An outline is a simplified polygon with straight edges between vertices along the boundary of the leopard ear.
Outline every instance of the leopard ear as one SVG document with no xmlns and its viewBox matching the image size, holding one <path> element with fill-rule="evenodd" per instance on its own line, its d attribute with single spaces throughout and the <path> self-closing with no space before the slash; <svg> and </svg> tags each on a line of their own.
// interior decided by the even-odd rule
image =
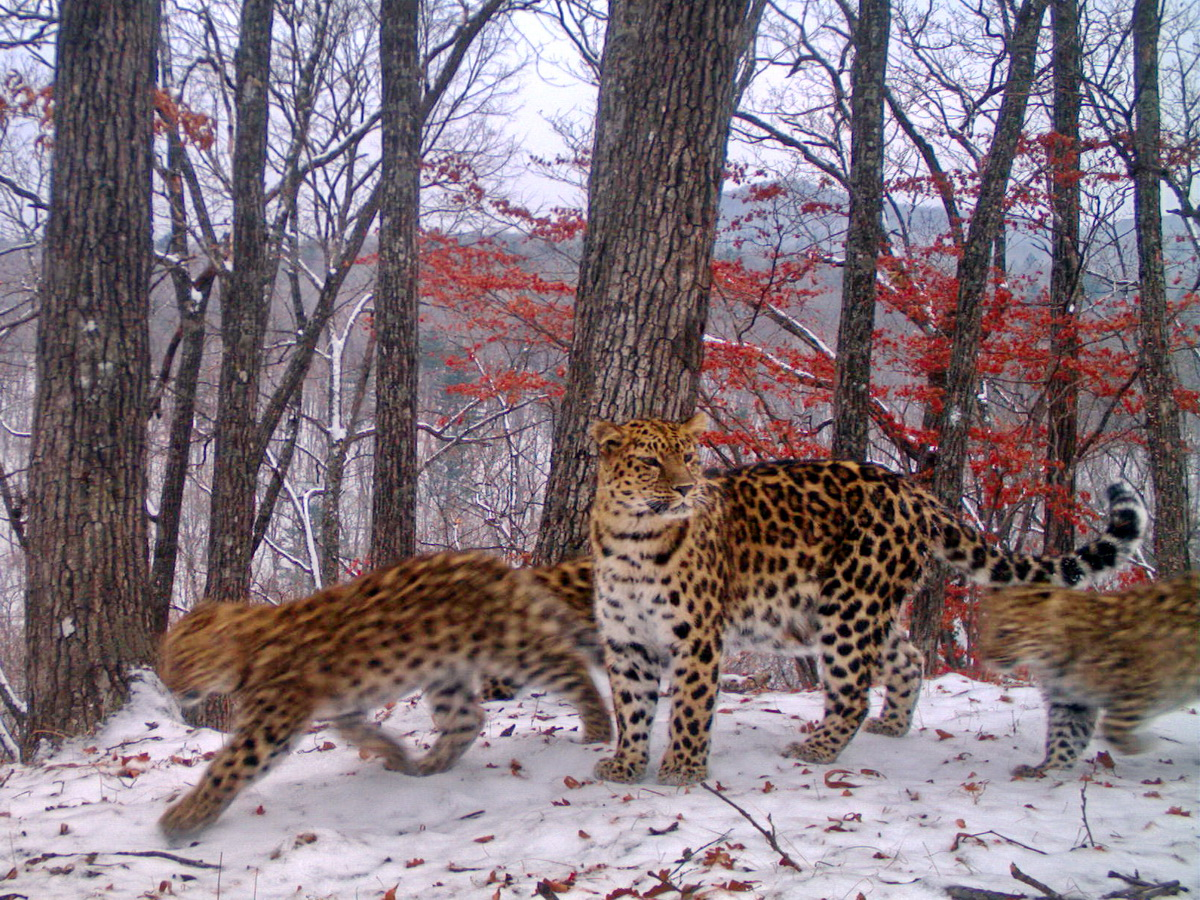
<svg viewBox="0 0 1200 900">
<path fill-rule="evenodd" d="M 710 419 L 706 413 L 702 411 L 698 411 L 690 418 L 682 424 L 683 431 L 690 435 L 695 436 L 709 429 L 711 425 Z"/>
<path fill-rule="evenodd" d="M 608 421 L 598 420 L 592 424 L 590 431 L 591 437 L 596 441 L 601 453 L 612 452 L 621 442 L 623 436 L 621 426 Z"/>
</svg>

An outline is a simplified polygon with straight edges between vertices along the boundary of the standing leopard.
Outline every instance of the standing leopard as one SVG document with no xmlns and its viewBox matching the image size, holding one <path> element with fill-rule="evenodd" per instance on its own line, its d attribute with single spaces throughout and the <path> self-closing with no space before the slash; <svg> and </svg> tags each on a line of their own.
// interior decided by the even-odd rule
<svg viewBox="0 0 1200 900">
<path fill-rule="evenodd" d="M 1200 572 L 1191 572 L 1169 579 L 1112 592 L 1085 592 L 1060 588 L 1020 587 L 992 591 L 981 600 L 980 654 L 1003 671 L 1025 665 L 1041 686 L 1047 705 L 1047 731 L 1044 759 L 1038 765 L 1020 765 L 1012 771 L 1019 776 L 1039 776 L 1052 768 L 1069 766 L 1086 747 L 1094 731 L 1099 710 L 1104 710 L 1099 730 L 1122 753 L 1139 753 L 1138 728 L 1155 716 L 1200 697 Z"/>
<path fill-rule="evenodd" d="M 608 668 L 618 728 L 617 752 L 597 765 L 598 778 L 629 783 L 644 776 L 661 672 L 667 665 L 673 700 L 667 748 L 658 775 L 663 784 L 690 784 L 706 777 L 719 662 L 726 643 L 778 653 L 795 653 L 807 646 L 821 653 L 825 691 L 825 716 L 806 741 L 788 746 L 786 755 L 819 764 L 834 760 L 867 718 L 869 688 L 875 676 L 887 687 L 883 713 L 865 726 L 872 732 L 899 736 L 909 729 L 920 686 L 922 659 L 896 621 L 900 605 L 916 589 L 931 558 L 941 559 L 983 584 L 1042 583 L 1073 585 L 1123 565 L 1140 544 L 1146 517 L 1141 503 L 1124 484 L 1109 488 L 1110 518 L 1104 537 L 1068 556 L 1040 558 L 1015 554 L 992 545 L 917 483 L 875 465 L 830 461 L 775 461 L 705 475 L 698 462 L 697 437 L 708 425 L 701 413 L 683 423 L 644 419 L 618 424 L 597 421 L 591 430 L 599 451 L 599 473 L 590 526 L 596 585 L 596 616 Z"/>
<path fill-rule="evenodd" d="M 195 703 L 212 694 L 231 694 L 235 706 L 233 735 L 211 763 L 198 785 L 162 815 L 159 828 L 174 842 L 196 833 L 215 821 L 237 794 L 287 750 L 313 719 L 330 720 L 346 739 L 383 757 L 385 768 L 411 775 L 426 775 L 447 770 L 473 743 L 485 718 L 475 696 L 480 676 L 490 674 L 542 686 L 567 696 L 582 717 L 585 742 L 605 742 L 611 735 L 610 718 L 579 647 L 594 638 L 590 620 L 550 592 L 538 574 L 513 569 L 500 560 L 482 552 L 445 552 L 412 558 L 286 604 L 203 603 L 179 621 L 163 638 L 158 669 L 162 682 L 185 703 Z M 427 755 L 415 760 L 367 716 L 374 707 L 421 688 L 439 734 Z"/>
</svg>

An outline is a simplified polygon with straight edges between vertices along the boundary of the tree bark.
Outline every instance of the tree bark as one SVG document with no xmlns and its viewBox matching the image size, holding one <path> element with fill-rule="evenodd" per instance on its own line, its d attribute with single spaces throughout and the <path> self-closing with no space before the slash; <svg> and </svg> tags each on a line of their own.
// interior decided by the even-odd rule
<svg viewBox="0 0 1200 900">
<path fill-rule="evenodd" d="M 380 58 L 382 77 L 382 194 L 379 234 L 379 258 L 375 298 L 376 360 L 376 422 L 372 511 L 371 563 L 377 566 L 412 554 L 415 549 L 415 504 L 417 477 L 416 438 L 419 355 L 418 314 L 418 238 L 422 117 L 422 84 L 425 77 L 418 46 L 420 0 L 380 0 Z"/>
<path fill-rule="evenodd" d="M 1163 169 L 1160 154 L 1161 135 L 1158 66 L 1159 5 L 1157 0 L 1135 0 L 1133 10 L 1135 118 L 1133 139 L 1134 161 L 1134 210 L 1139 266 L 1142 381 L 1146 397 L 1146 431 L 1155 501 L 1153 549 L 1158 576 L 1166 576 L 1189 570 L 1187 486 L 1185 464 L 1188 455 L 1182 436 L 1179 409 L 1174 396 L 1176 380 L 1170 357 L 1169 322 L 1163 260 L 1160 184 Z"/>
<path fill-rule="evenodd" d="M 852 23 L 852 39 L 855 55 L 851 72 L 851 157 L 849 177 L 849 216 L 845 255 L 833 401 L 832 455 L 836 458 L 866 460 L 869 440 L 871 359 L 876 300 L 877 263 L 884 236 L 881 218 L 883 202 L 883 114 L 890 21 L 890 0 L 860 0 L 857 20 Z"/>
<path fill-rule="evenodd" d="M 27 758 L 67 736 L 87 731 L 126 698 L 130 668 L 152 662 L 152 636 L 166 625 L 154 614 L 147 583 L 146 440 L 150 372 L 148 331 L 151 246 L 152 109 L 158 6 L 154 0 L 63 0 L 59 7 L 51 200 L 45 246 L 37 350 L 37 381 L 29 487 L 26 634 L 29 713 L 21 748 Z"/>
<path fill-rule="evenodd" d="M 1053 134 L 1049 154 L 1049 190 L 1051 206 L 1051 265 L 1049 291 L 1050 335 L 1050 369 L 1047 373 L 1047 417 L 1048 463 L 1046 477 L 1049 490 L 1046 512 L 1044 547 L 1045 553 L 1065 553 L 1073 549 L 1076 536 L 1070 512 L 1075 499 L 1078 434 L 1079 381 L 1076 368 L 1080 348 L 1076 331 L 1082 266 L 1080 250 L 1079 113 L 1081 100 L 1082 68 L 1077 0 L 1053 0 L 1051 5 L 1053 44 Z"/>
<path fill-rule="evenodd" d="M 252 555 L 250 536 L 254 522 L 257 474 L 261 459 L 258 444 L 257 412 L 262 350 L 269 308 L 269 287 L 274 271 L 268 247 L 264 178 L 266 155 L 273 0 L 247 0 L 243 3 L 235 65 L 236 128 L 232 172 L 234 205 L 232 242 L 233 266 L 221 298 L 221 334 L 223 350 L 214 441 L 214 464 L 205 596 L 215 600 L 243 600 L 248 593 Z"/>
<path fill-rule="evenodd" d="M 589 211 L 575 307 L 575 328 L 564 399 L 555 423 L 551 468 L 535 557 L 542 560 L 558 559 L 586 549 L 586 518 L 594 488 L 595 462 L 587 428 L 594 417 L 621 420 L 639 416 L 681 418 L 694 409 L 708 307 L 713 246 L 737 64 L 755 28 L 749 0 L 615 0 L 611 4 L 602 65 L 597 125 L 589 183 Z"/>
<path fill-rule="evenodd" d="M 957 268 L 958 289 L 952 342 L 942 409 L 936 419 L 939 444 L 932 471 L 932 490 L 953 509 L 961 503 L 970 429 L 974 417 L 977 386 L 977 356 L 981 335 L 982 313 L 996 238 L 1004 223 L 1004 202 L 1011 166 L 1024 121 L 1024 115 L 1033 80 L 1040 27 L 1049 0 L 1024 0 L 1016 16 L 1009 46 L 1009 69 L 993 139 L 981 176 L 979 192 Z M 913 603 L 912 635 L 930 667 L 935 665 L 944 602 L 944 581 L 939 579 Z"/>
</svg>

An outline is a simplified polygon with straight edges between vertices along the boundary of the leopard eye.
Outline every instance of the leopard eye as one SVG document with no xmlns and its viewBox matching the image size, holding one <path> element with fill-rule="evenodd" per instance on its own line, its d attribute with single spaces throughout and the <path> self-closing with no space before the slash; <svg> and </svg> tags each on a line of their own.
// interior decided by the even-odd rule
<svg viewBox="0 0 1200 900">
<path fill-rule="evenodd" d="M 685 463 L 689 465 L 696 461 L 697 455 L 695 452 L 689 452 L 684 454 L 683 459 Z"/>
<path fill-rule="evenodd" d="M 651 456 L 639 456 L 638 460 L 645 465 L 653 467 L 659 467 L 660 463 L 657 457 Z"/>
</svg>

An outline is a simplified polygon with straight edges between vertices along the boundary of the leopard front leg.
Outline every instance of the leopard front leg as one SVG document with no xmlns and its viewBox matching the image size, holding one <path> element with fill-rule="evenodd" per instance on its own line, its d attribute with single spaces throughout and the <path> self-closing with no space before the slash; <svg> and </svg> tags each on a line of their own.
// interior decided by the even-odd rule
<svg viewBox="0 0 1200 900">
<path fill-rule="evenodd" d="M 226 746 L 215 756 L 196 787 L 164 812 L 157 825 L 170 843 L 177 844 L 197 834 L 213 823 L 243 789 L 268 769 L 281 755 L 285 754 L 311 718 L 312 706 L 300 690 L 289 691 L 286 686 L 276 684 L 270 689 L 239 699 L 234 731 Z"/>
<path fill-rule="evenodd" d="M 902 736 L 909 731 L 922 683 L 923 655 L 909 640 L 903 631 L 893 625 L 881 660 L 882 680 L 886 690 L 884 706 L 879 716 L 867 719 L 862 727 L 864 731 L 889 736 Z"/>
<path fill-rule="evenodd" d="M 668 738 L 669 742 L 660 767 L 658 779 L 662 784 L 683 785 L 698 783 L 707 777 L 713 719 L 718 688 L 721 651 L 720 639 L 719 635 L 695 638 L 676 650 L 672 662 L 672 715 Z"/>
<path fill-rule="evenodd" d="M 658 654 L 642 644 L 606 641 L 605 654 L 617 727 L 617 748 L 614 756 L 602 759 L 595 767 L 595 776 L 602 780 L 628 783 L 636 782 L 644 776 L 647 767 L 650 732 L 658 699 L 658 688 L 662 662 Z"/>
<path fill-rule="evenodd" d="M 825 694 L 824 717 L 806 740 L 790 744 L 784 751 L 785 756 L 812 763 L 829 763 L 834 761 L 857 732 L 868 713 L 870 683 L 876 655 L 867 635 L 855 636 L 846 622 L 833 626 L 823 626 L 820 634 Z"/>
<path fill-rule="evenodd" d="M 1047 712 L 1047 729 L 1044 760 L 1036 766 L 1020 765 L 1011 770 L 1014 775 L 1025 777 L 1038 777 L 1044 774 L 1047 770 L 1071 765 L 1088 744 L 1093 733 L 1097 716 L 1097 710 L 1085 705 L 1059 701 L 1048 697 Z"/>
</svg>

